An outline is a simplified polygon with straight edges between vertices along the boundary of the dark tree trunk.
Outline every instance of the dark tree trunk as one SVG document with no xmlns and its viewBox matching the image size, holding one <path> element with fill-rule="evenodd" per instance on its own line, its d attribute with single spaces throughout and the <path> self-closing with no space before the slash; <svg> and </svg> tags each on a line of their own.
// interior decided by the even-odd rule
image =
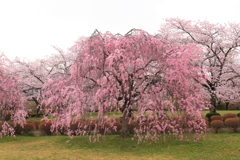
<svg viewBox="0 0 240 160">
<path fill-rule="evenodd" d="M 33 97 L 32 98 L 36 104 L 37 105 L 36 116 L 36 117 L 40 117 L 40 108 L 39 104 L 40 104 L 38 100 L 36 99 L 38 98 Z"/>
<path fill-rule="evenodd" d="M 0 122 L 3 122 L 4 120 L 2 112 L 2 110 L 0 110 Z"/>
<path fill-rule="evenodd" d="M 124 114 L 123 113 L 122 122 L 122 127 L 121 136 L 124 137 L 128 137 L 129 135 L 128 126 L 127 128 L 128 124 L 128 117 Z"/>
<path fill-rule="evenodd" d="M 231 102 L 226 102 L 226 110 L 229 110 L 229 103 Z"/>
<path fill-rule="evenodd" d="M 211 103 L 212 107 L 210 107 L 210 113 L 216 113 L 216 96 L 213 94 L 211 94 Z"/>
<path fill-rule="evenodd" d="M 126 137 L 129 136 L 129 132 L 128 127 L 129 118 L 133 117 L 132 116 L 132 109 L 128 107 L 123 106 L 122 111 L 123 115 L 122 120 L 122 130 L 121 135 L 122 137 Z"/>
</svg>

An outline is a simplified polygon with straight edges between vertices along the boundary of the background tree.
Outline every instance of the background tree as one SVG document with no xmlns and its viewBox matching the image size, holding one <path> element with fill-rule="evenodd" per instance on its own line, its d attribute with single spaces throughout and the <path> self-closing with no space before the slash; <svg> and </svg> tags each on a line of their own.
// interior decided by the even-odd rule
<svg viewBox="0 0 240 160">
<path fill-rule="evenodd" d="M 21 83 L 22 90 L 25 94 L 27 96 L 26 99 L 35 102 L 37 107 L 37 116 L 39 116 L 40 110 L 40 103 L 42 99 L 42 87 L 45 82 L 50 78 L 55 79 L 53 78 L 58 78 L 62 76 L 69 76 L 70 72 L 69 69 L 76 56 L 74 54 L 66 52 L 59 48 L 60 47 L 53 46 L 58 52 L 58 54 L 53 54 L 49 56 L 42 59 L 38 59 L 31 61 L 27 61 L 16 58 L 14 61 L 14 67 L 12 67 L 12 73 L 13 73 L 21 79 Z"/>
<path fill-rule="evenodd" d="M 89 110 L 93 111 L 98 108 L 98 120 L 89 119 L 95 124 L 95 128 L 93 132 L 97 136 L 100 132 L 96 129 L 104 128 L 104 135 L 114 123 L 103 113 L 111 111 L 114 107 L 122 112 L 122 136 L 129 136 L 127 125 L 133 118 L 132 108 L 136 108 L 138 114 L 134 116 L 134 121 L 138 122 L 141 127 L 135 130 L 136 135 L 141 141 L 143 137 L 142 133 L 146 133 L 145 139 L 153 136 L 157 139 L 159 133 L 169 133 L 182 134 L 184 131 L 183 126 L 179 125 L 177 121 L 185 119 L 189 130 L 197 132 L 202 132 L 205 128 L 205 123 L 201 116 L 201 111 L 205 106 L 205 102 L 200 92 L 198 84 L 193 81 L 194 77 L 200 80 L 200 72 L 199 68 L 194 66 L 195 61 L 199 52 L 199 48 L 195 45 L 190 44 L 181 46 L 170 44 L 141 30 L 132 30 L 124 36 L 118 35 L 114 35 L 110 33 L 102 34 L 97 31 L 90 37 L 83 41 L 79 41 L 72 47 L 72 51 L 78 54 L 75 62 L 71 68 L 71 77 L 65 79 L 61 78 L 57 81 L 51 79 L 45 86 L 45 99 L 44 104 L 49 107 L 50 112 L 54 112 L 55 119 L 53 125 L 55 129 L 67 126 L 69 133 L 72 133 L 70 128 L 71 122 L 81 119 L 85 119 L 88 114 Z M 146 120 L 145 114 L 149 115 L 147 120 L 151 121 L 151 127 L 147 128 L 142 125 Z M 86 130 L 82 129 L 87 127 L 85 122 L 84 126 L 79 127 L 78 134 L 86 134 Z M 106 122 L 110 123 L 108 127 L 105 126 Z"/>
<path fill-rule="evenodd" d="M 12 117 L 11 117 L 15 124 L 17 123 L 23 125 L 25 122 L 26 113 L 24 110 L 24 99 L 18 83 L 18 79 L 10 74 L 7 69 L 11 63 L 10 62 L 2 53 L 0 56 L 0 120 L 2 123 L 3 119 L 3 109 L 12 113 Z M 2 137 L 2 134 L 12 134 L 15 132 L 14 131 L 6 122 L 2 124 L 2 128 L 1 135 Z"/>
<path fill-rule="evenodd" d="M 159 34 L 160 37 L 169 41 L 176 42 L 181 44 L 194 43 L 199 46 L 203 47 L 203 51 L 200 55 L 201 59 L 198 65 L 201 67 L 205 74 L 204 80 L 205 79 L 204 83 L 201 83 L 202 86 L 208 94 L 209 99 L 213 107 L 209 108 L 211 112 L 216 112 L 217 104 L 218 101 L 223 101 L 221 93 L 229 92 L 228 93 L 232 92 L 233 87 L 229 87 L 225 84 L 228 84 L 232 81 L 239 81 L 239 63 L 238 61 L 239 57 L 240 35 L 240 24 L 235 23 L 221 24 L 213 24 L 207 21 L 189 21 L 181 19 L 175 18 L 167 19 L 165 24 L 160 27 Z M 224 92 L 220 91 L 224 89 Z M 230 101 L 231 99 L 226 100 Z"/>
</svg>

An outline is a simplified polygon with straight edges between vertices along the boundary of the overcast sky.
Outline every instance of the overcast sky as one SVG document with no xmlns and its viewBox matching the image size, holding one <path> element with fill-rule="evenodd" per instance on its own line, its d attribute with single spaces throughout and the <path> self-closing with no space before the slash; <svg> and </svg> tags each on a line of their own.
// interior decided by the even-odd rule
<svg viewBox="0 0 240 160">
<path fill-rule="evenodd" d="M 223 23 L 236 21 L 240 23 L 240 0 L 0 0 L 0 51 L 2 51 L 11 59 L 16 56 L 21 57 L 26 57 L 29 59 L 38 58 L 57 52 L 50 46 L 56 45 L 65 50 L 73 45 L 75 40 L 80 36 L 90 36 L 92 32 L 96 29 L 102 32 L 109 31 L 113 33 L 119 33 L 124 34 L 132 28 L 142 29 L 152 34 L 156 33 L 160 27 L 161 23 L 163 23 L 165 18 L 173 18 L 177 17 L 190 20 L 207 20 L 215 23 L 218 22 Z"/>
</svg>

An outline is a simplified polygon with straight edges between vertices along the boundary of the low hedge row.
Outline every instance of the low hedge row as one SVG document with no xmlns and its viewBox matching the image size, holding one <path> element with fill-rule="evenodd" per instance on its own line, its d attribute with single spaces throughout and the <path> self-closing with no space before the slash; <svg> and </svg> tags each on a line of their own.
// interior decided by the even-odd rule
<svg viewBox="0 0 240 160">
<path fill-rule="evenodd" d="M 120 118 L 116 118 L 110 123 L 105 122 L 104 124 L 99 125 L 100 123 L 96 121 L 94 121 L 80 120 L 71 122 L 70 126 L 68 127 L 64 126 L 60 128 L 56 128 L 58 129 L 53 132 L 59 132 L 57 133 L 63 134 L 70 130 L 72 131 L 72 134 L 77 135 L 81 134 L 83 131 L 86 135 L 92 132 L 97 130 L 99 132 L 103 134 L 120 132 L 122 128 L 122 119 Z M 223 116 L 217 113 L 210 113 L 206 114 L 206 124 L 210 127 L 211 127 L 215 129 L 215 133 L 219 133 L 218 132 L 221 128 L 226 127 L 233 129 L 234 132 L 237 132 L 237 130 L 240 126 L 240 116 L 239 118 L 240 112 L 239 114 L 231 113 L 224 114 Z M 46 122 L 34 121 L 27 121 L 23 128 L 19 125 L 14 126 L 13 122 L 9 122 L 10 125 L 15 129 L 15 133 L 17 134 L 21 134 L 28 133 L 33 131 L 38 130 L 48 135 L 51 135 L 52 133 L 51 129 L 52 123 L 51 121 Z M 134 133 L 134 130 L 136 127 L 141 128 L 144 130 L 144 128 L 154 128 L 154 125 L 159 124 L 160 124 L 165 120 L 159 120 L 159 122 L 153 124 L 151 121 L 146 120 L 146 121 L 139 123 L 141 122 L 137 122 L 131 121 L 128 125 L 128 129 L 130 133 Z M 174 117 L 173 120 L 179 121 L 179 127 L 183 128 L 187 128 L 188 127 L 187 122 L 188 117 L 180 119 L 179 120 L 176 116 L 175 120 Z"/>
<path fill-rule="evenodd" d="M 14 128 L 15 132 L 15 134 L 22 134 L 31 132 L 36 130 L 36 126 L 32 123 L 28 123 L 24 124 L 23 128 L 22 126 L 18 124 L 14 125 L 14 123 L 12 122 L 7 123 L 12 127 Z"/>
<path fill-rule="evenodd" d="M 209 124 L 210 122 L 210 127 L 214 128 L 215 129 L 215 133 L 219 133 L 218 132 L 221 128 L 226 127 L 233 129 L 234 132 L 237 132 L 237 128 L 239 128 L 240 126 L 240 118 L 239 116 L 240 114 L 231 113 L 227 113 L 222 116 L 217 114 L 213 114 L 210 116 L 209 116 L 210 114 L 207 114 L 206 117 L 210 117 L 208 119 Z"/>
</svg>

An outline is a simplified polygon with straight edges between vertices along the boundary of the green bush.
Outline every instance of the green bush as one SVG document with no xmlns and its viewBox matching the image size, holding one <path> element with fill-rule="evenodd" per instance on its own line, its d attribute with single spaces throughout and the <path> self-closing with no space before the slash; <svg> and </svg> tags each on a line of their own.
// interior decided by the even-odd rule
<svg viewBox="0 0 240 160">
<path fill-rule="evenodd" d="M 233 118 L 237 117 L 237 114 L 233 113 L 227 113 L 223 115 L 223 121 L 224 121 L 228 118 Z"/>
<path fill-rule="evenodd" d="M 223 121 L 221 120 L 213 120 L 210 124 L 212 128 L 214 128 L 215 129 L 215 133 L 219 133 L 218 132 L 224 125 Z"/>
<path fill-rule="evenodd" d="M 51 130 L 52 122 L 50 121 L 46 122 L 41 122 L 38 127 L 40 131 L 43 131 L 41 132 L 48 134 L 46 135 L 51 135 L 52 134 Z"/>
<path fill-rule="evenodd" d="M 237 116 L 240 117 L 240 113 L 237 113 Z"/>
<path fill-rule="evenodd" d="M 205 115 L 209 120 L 211 116 L 216 115 L 221 115 L 218 113 L 208 113 Z"/>
<path fill-rule="evenodd" d="M 240 127 L 240 119 L 237 117 L 233 117 L 235 118 L 227 118 L 224 123 L 227 127 L 231 128 L 235 131 L 233 132 L 237 132 L 237 128 Z"/>
</svg>

